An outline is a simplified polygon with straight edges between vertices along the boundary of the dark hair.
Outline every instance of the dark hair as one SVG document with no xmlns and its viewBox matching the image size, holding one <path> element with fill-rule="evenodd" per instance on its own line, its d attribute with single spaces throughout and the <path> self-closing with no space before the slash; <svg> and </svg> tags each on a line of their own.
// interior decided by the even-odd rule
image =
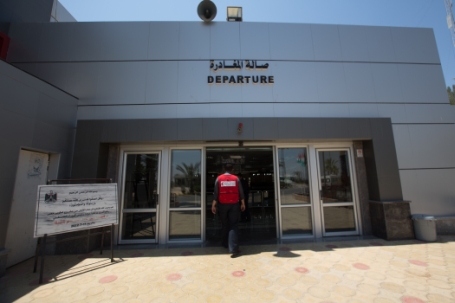
<svg viewBox="0 0 455 303">
<path fill-rule="evenodd" d="M 232 172 L 233 166 L 231 163 L 226 163 L 224 166 L 224 168 L 225 170 L 230 172 L 231 170 Z"/>
</svg>

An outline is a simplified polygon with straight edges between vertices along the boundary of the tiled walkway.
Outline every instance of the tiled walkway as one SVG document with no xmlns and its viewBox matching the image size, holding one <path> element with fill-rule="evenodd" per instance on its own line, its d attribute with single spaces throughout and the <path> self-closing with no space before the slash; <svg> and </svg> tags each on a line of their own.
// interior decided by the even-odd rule
<svg viewBox="0 0 455 303">
<path fill-rule="evenodd" d="M 242 246 L 242 256 L 233 260 L 222 247 L 119 250 L 115 251 L 116 263 L 111 264 L 106 251 L 103 259 L 95 251 L 88 255 L 49 256 L 46 260 L 45 276 L 49 282 L 41 286 L 37 285 L 38 275 L 32 273 L 33 259 L 8 269 L 6 276 L 0 279 L 0 302 L 162 302 L 324 302 L 373 302 L 377 303 L 396 302 L 412 303 L 423 302 L 433 302 L 438 303 L 455 302 L 455 236 L 447 236 L 434 243 L 425 243 L 417 241 L 406 241 L 390 242 L 379 240 L 342 241 L 278 245 Z"/>
</svg>

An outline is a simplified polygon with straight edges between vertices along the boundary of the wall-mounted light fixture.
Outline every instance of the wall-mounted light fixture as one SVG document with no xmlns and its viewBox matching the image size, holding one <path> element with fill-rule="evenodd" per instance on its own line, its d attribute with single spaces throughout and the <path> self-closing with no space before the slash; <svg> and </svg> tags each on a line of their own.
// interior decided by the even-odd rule
<svg viewBox="0 0 455 303">
<path fill-rule="evenodd" d="M 241 22 L 243 21 L 242 12 L 242 7 L 227 7 L 227 21 L 231 21 Z"/>
</svg>

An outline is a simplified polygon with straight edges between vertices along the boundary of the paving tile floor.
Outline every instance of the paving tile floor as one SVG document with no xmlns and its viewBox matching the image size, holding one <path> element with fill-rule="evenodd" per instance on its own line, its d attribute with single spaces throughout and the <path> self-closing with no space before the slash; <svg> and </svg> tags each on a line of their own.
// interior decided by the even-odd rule
<svg viewBox="0 0 455 303">
<path fill-rule="evenodd" d="M 44 275 L 47 283 L 38 286 L 38 273 L 32 273 L 33 260 L 29 260 L 8 269 L 6 275 L 0 279 L 0 302 L 82 302 L 86 303 L 95 302 L 224 302 L 315 302 L 319 303 L 366 302 L 384 303 L 391 302 L 411 303 L 428 302 L 442 303 L 455 301 L 455 236 L 442 236 L 437 242 L 427 243 L 414 240 L 405 241 L 361 240 L 247 246 L 241 247 L 242 253 L 239 258 L 232 259 L 223 247 L 148 249 L 123 249 L 115 251 L 115 263 L 111 263 L 106 251 L 102 257 L 96 250 L 86 255 L 47 256 Z"/>
</svg>

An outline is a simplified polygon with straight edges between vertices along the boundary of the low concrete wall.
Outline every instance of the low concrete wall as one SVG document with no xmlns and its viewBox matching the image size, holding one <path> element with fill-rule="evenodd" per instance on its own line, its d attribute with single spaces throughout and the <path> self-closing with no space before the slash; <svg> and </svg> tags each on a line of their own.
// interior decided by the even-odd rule
<svg viewBox="0 0 455 303">
<path fill-rule="evenodd" d="M 440 235 L 455 235 L 455 214 L 454 216 L 442 217 L 435 217 L 437 218 L 436 222 L 436 226 L 437 234 Z"/>
</svg>

